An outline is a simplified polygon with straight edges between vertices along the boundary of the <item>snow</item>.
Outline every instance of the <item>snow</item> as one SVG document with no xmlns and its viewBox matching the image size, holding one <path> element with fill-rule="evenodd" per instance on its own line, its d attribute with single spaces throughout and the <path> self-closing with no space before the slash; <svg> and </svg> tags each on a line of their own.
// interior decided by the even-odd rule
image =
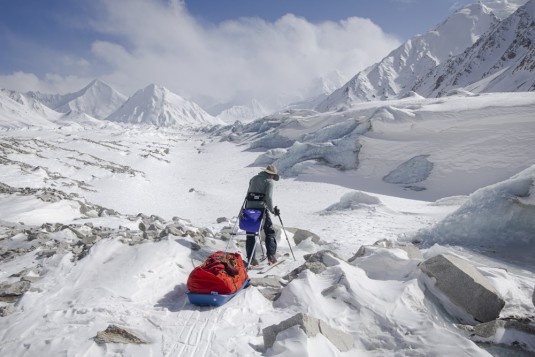
<svg viewBox="0 0 535 357">
<path fill-rule="evenodd" d="M 138 91 L 131 97 L 119 108 L 105 119 L 116 122 L 122 122 L 138 124 L 151 124 L 162 127 L 178 125 L 191 125 L 195 126 L 211 124 L 224 124 L 221 120 L 213 117 L 207 113 L 195 103 L 189 101 L 163 87 L 152 84 Z"/>
<path fill-rule="evenodd" d="M 388 103 L 369 103 L 346 113 L 293 112 L 290 116 L 281 115 L 266 132 L 278 131 L 278 135 L 263 140 L 272 148 L 265 153 L 244 149 L 243 143 L 254 143 L 255 137 L 239 136 L 242 145 L 220 140 L 208 132 L 131 126 L 96 126 L 79 121 L 76 131 L 41 128 L 12 130 L 1 133 L 2 155 L 10 161 L 1 164 L 0 182 L 14 187 L 53 188 L 66 192 L 67 196 L 43 201 L 43 194 L 0 194 L 1 246 L 26 247 L 31 243 L 25 234 L 5 237 L 19 222 L 38 227 L 45 223 L 85 224 L 117 230 L 110 237 L 97 241 L 86 257 L 73 262 L 73 253 L 42 255 L 44 247 L 0 263 L 0 281 L 15 282 L 14 274 L 34 266 L 39 277 L 16 305 L 13 313 L 0 318 L 0 351 L 1 355 L 182 356 L 275 356 L 302 355 L 315 356 L 456 355 L 491 356 L 487 350 L 469 339 L 469 333 L 457 327 L 453 318 L 433 300 L 421 281 L 417 260 L 410 259 L 405 251 L 377 246 L 351 263 L 346 262 L 362 247 L 385 239 L 396 242 L 420 241 L 424 260 L 444 252 L 470 260 L 507 300 L 501 317 L 532 315 L 533 276 L 535 155 L 530 151 L 535 145 L 533 126 L 533 94 L 521 93 L 473 96 L 457 95 L 439 99 L 408 98 Z M 157 215 L 168 221 L 176 216 L 193 230 L 205 228 L 214 233 L 233 223 L 246 192 L 248 179 L 262 169 L 252 163 L 263 166 L 274 161 L 286 174 L 275 186 L 274 198 L 286 227 L 304 228 L 322 237 L 319 246 L 309 239 L 292 248 L 297 260 L 289 258 L 269 273 L 282 276 L 302 264 L 304 255 L 328 248 L 337 255 L 326 258 L 327 270 L 317 275 L 306 269 L 282 289 L 280 298 L 271 304 L 256 287 L 249 287 L 221 308 L 191 306 L 185 295 L 187 276 L 208 254 L 226 246 L 227 242 L 211 236 L 199 251 L 191 251 L 192 238 L 167 235 L 161 240 L 132 245 L 121 242 L 122 232 L 138 230 L 139 218 L 131 220 L 124 215 Z M 262 329 L 301 312 L 307 313 L 354 337 L 354 349 L 341 354 L 322 334 L 308 339 L 298 327 L 279 334 L 273 348 L 263 351 Z M 425 202 L 420 191 L 392 190 L 381 178 L 406 160 L 424 154 L 435 165 L 424 182 L 435 198 Z M 145 345 L 95 344 L 93 337 L 112 323 L 134 329 L 151 342 Z M 81 207 L 88 202 L 121 212 L 116 216 L 82 213 Z M 503 332 L 492 338 L 498 341 L 527 340 L 527 348 L 534 352 L 528 337 Z M 358 166 L 351 167 L 345 150 L 355 150 L 357 138 L 362 146 Z M 51 235 L 57 241 L 77 241 L 76 235 L 67 229 Z M 428 165 L 402 166 L 402 175 L 416 171 L 422 179 Z M 280 255 L 291 252 L 282 234 L 277 246 Z M 278 138 L 296 141 L 290 147 L 280 148 Z M 371 118 L 373 131 L 368 131 L 360 118 Z M 329 166 L 335 164 L 348 165 L 345 172 Z M 231 218 L 231 222 L 215 223 L 222 216 Z M 315 159 L 319 155 L 327 159 L 321 165 Z M 229 249 L 244 251 L 233 242 Z M 443 179 L 432 178 L 442 170 Z"/>
</svg>

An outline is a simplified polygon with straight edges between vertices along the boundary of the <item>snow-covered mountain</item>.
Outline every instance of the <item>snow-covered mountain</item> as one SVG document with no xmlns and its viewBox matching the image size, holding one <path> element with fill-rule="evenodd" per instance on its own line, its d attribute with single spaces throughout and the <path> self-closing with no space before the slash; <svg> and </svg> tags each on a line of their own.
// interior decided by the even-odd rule
<svg viewBox="0 0 535 357">
<path fill-rule="evenodd" d="M 60 114 L 52 110 L 37 100 L 31 97 L 21 93 L 4 89 L 0 89 L 0 129 L 15 129 L 35 127 L 46 128 L 54 127 L 55 125 L 52 121 L 58 118 Z"/>
<path fill-rule="evenodd" d="M 531 91 L 535 90 L 535 0 L 531 0 L 506 19 L 499 23 L 473 45 L 461 54 L 452 58 L 432 71 L 416 85 L 413 90 L 426 97 L 436 97 L 441 96 L 453 89 L 463 87 L 472 92 L 498 92 Z"/>
<path fill-rule="evenodd" d="M 117 110 L 128 98 L 102 81 L 95 79 L 85 87 L 79 91 L 72 93 L 62 95 L 58 94 L 54 95 L 44 94 L 37 92 L 29 92 L 28 95 L 38 100 L 56 111 L 63 113 L 67 113 L 72 111 L 84 113 L 99 119 L 104 119 Z"/>
<path fill-rule="evenodd" d="M 315 109 L 323 111 L 346 109 L 355 103 L 376 100 L 403 98 L 413 91 L 416 83 L 423 82 L 435 68 L 453 57 L 461 54 L 489 31 L 499 26 L 501 20 L 527 1 L 524 0 L 503 0 L 484 4 L 480 2 L 460 9 L 435 28 L 421 35 L 417 35 L 392 52 L 380 62 L 369 67 L 358 74 L 318 105 Z"/>
<path fill-rule="evenodd" d="M 238 121 L 245 123 L 261 118 L 282 110 L 295 108 L 302 109 L 312 109 L 316 106 L 347 81 L 348 75 L 345 76 L 338 71 L 332 71 L 332 72 L 318 77 L 313 80 L 311 85 L 298 95 L 286 96 L 283 95 L 269 98 L 263 97 L 259 98 L 255 97 L 250 97 L 244 93 L 240 93 L 239 97 L 243 99 L 238 102 L 232 101 L 231 102 L 208 106 L 206 110 L 211 114 L 219 118 L 227 123 L 232 123 Z"/>
<path fill-rule="evenodd" d="M 235 105 L 229 108 L 224 110 L 216 116 L 226 123 L 232 123 L 236 121 L 248 122 L 258 118 L 260 118 L 270 114 L 270 111 L 263 106 L 261 102 L 253 98 L 248 104 L 239 105 Z"/>
<path fill-rule="evenodd" d="M 151 84 L 140 91 L 138 91 L 131 97 L 116 111 L 105 119 L 112 121 L 139 124 L 151 124 L 162 127 L 166 127 L 178 125 L 198 125 L 221 124 L 221 121 L 205 112 L 201 107 L 194 103 L 185 99 L 163 87 Z"/>
</svg>

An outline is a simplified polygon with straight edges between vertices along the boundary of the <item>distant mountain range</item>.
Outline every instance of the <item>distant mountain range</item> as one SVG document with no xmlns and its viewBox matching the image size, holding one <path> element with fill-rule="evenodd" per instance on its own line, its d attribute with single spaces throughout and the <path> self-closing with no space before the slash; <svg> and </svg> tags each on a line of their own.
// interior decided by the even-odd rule
<svg viewBox="0 0 535 357">
<path fill-rule="evenodd" d="M 501 0 L 487 6 L 481 3 L 470 5 L 456 12 L 435 28 L 421 35 L 415 36 L 393 51 L 380 62 L 369 67 L 355 76 L 348 82 L 317 105 L 315 109 L 322 112 L 346 109 L 359 102 L 402 98 L 414 92 L 425 97 L 434 97 L 443 95 L 452 90 L 462 88 L 476 92 L 509 92 L 534 90 L 535 74 L 533 62 L 534 34 L 534 18 L 533 9 L 535 0 L 525 1 L 509 1 Z"/>
<path fill-rule="evenodd" d="M 456 90 L 468 91 L 473 93 L 535 91 L 535 0 L 498 0 L 493 2 L 472 4 L 457 11 L 433 29 L 410 39 L 393 51 L 381 61 L 356 74 L 350 81 L 341 86 L 341 75 L 317 81 L 316 88 L 308 89 L 300 102 L 284 106 L 295 109 L 314 109 L 321 112 L 345 110 L 358 103 L 370 101 L 396 99 L 417 95 L 425 97 L 440 97 Z M 5 90 L 0 91 L 0 127 L 6 128 L 31 126 L 31 122 L 38 122 L 40 126 L 60 120 L 63 126 L 70 121 L 98 125 L 99 121 L 154 125 L 164 127 L 185 125 L 192 126 L 232 123 L 236 120 L 247 122 L 274 112 L 273 104 L 265 106 L 261 99 L 252 98 L 246 103 L 233 103 L 213 105 L 210 109 L 211 115 L 195 103 L 187 100 L 163 87 L 151 84 L 128 98 L 100 80 L 94 80 L 81 90 L 74 93 L 53 95 L 36 92 L 21 93 Z M 282 99 L 280 103 L 289 102 Z"/>
<path fill-rule="evenodd" d="M 42 127 L 64 126 L 69 124 L 94 127 L 104 125 L 111 122 L 118 122 L 136 124 L 148 124 L 160 127 L 187 126 L 201 126 L 223 124 L 221 120 L 210 115 L 195 103 L 188 101 L 165 88 L 152 84 L 132 95 L 129 99 L 100 80 L 94 80 L 80 91 L 63 95 L 50 95 L 37 92 L 19 93 L 14 91 L 0 90 L 0 128 L 16 128 L 37 126 Z"/>
</svg>

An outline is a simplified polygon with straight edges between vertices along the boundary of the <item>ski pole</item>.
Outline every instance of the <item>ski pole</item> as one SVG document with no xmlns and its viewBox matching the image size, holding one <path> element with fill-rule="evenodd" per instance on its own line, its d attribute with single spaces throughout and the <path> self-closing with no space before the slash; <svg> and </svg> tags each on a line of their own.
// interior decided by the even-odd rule
<svg viewBox="0 0 535 357">
<path fill-rule="evenodd" d="M 230 245 L 233 240 L 234 236 L 238 235 L 237 234 L 237 231 L 236 226 L 237 226 L 241 216 L 246 203 L 247 198 L 245 198 L 240 209 L 240 211 L 235 222 L 230 234 L 230 238 L 225 248 L 225 253 L 227 253 Z"/>
<path fill-rule="evenodd" d="M 287 241 L 290 248 L 290 250 L 294 259 L 294 262 L 296 259 L 293 252 L 292 248 L 285 230 L 282 220 L 280 216 L 280 213 L 278 216 L 280 222 L 285 235 Z"/>
</svg>

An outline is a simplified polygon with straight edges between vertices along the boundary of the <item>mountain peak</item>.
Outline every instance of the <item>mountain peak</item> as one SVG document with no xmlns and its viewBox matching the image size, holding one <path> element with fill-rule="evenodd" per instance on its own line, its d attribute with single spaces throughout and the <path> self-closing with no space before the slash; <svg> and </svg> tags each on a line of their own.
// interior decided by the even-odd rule
<svg viewBox="0 0 535 357">
<path fill-rule="evenodd" d="M 154 84 L 151 84 L 138 91 L 131 97 L 115 112 L 110 115 L 107 119 L 112 121 L 123 122 L 138 124 L 150 124 L 162 127 L 167 127 L 179 125 L 190 125 L 195 126 L 221 124 L 220 120 L 213 117 L 207 113 L 195 103 L 188 101 L 164 87 Z"/>
<path fill-rule="evenodd" d="M 410 39 L 393 51 L 380 62 L 373 65 L 360 72 L 344 85 L 329 96 L 315 108 L 319 111 L 325 111 L 338 110 L 350 107 L 355 103 L 368 101 L 394 99 L 403 97 L 414 88 L 414 84 L 418 82 L 438 65 L 452 56 L 458 55 L 473 44 L 487 31 L 500 21 L 488 8 L 481 4 L 472 4 L 457 11 L 433 29 Z"/>
</svg>

